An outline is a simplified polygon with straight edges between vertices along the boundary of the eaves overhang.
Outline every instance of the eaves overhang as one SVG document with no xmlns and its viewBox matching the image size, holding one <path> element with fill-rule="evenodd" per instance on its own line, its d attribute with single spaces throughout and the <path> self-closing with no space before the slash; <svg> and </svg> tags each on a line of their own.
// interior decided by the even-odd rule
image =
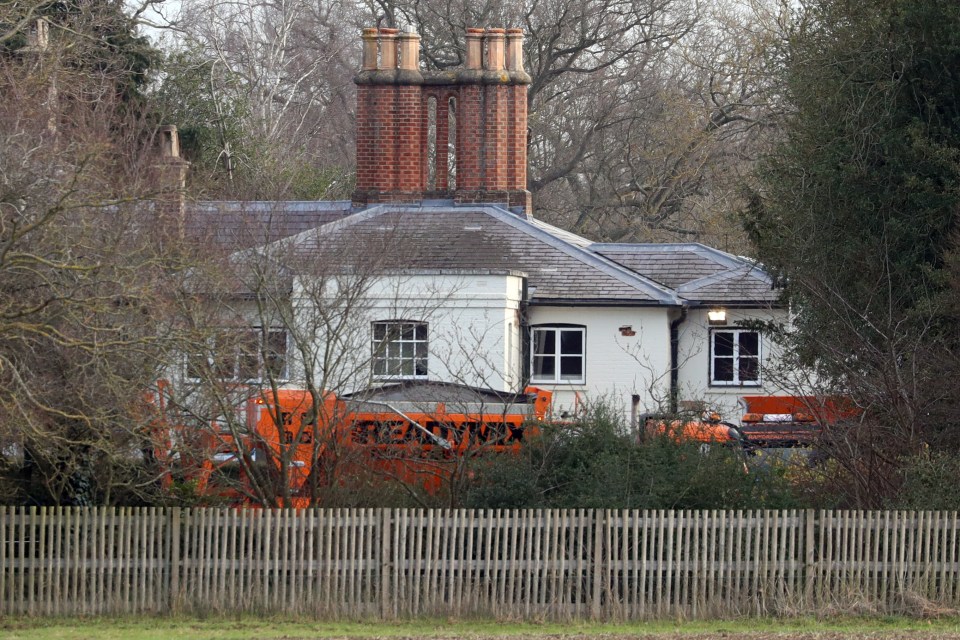
<svg viewBox="0 0 960 640">
<path fill-rule="evenodd" d="M 531 306 L 554 307 L 633 307 L 660 308 L 678 308 L 687 306 L 686 302 L 681 300 L 668 304 L 657 301 L 617 299 L 589 299 L 583 298 L 569 299 L 555 298 L 539 299 L 535 297 L 527 302 Z"/>
</svg>

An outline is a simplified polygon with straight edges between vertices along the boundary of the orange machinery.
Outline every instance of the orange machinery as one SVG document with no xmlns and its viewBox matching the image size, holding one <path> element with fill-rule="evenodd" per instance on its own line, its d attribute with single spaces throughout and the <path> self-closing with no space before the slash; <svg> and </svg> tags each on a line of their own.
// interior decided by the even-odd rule
<svg viewBox="0 0 960 640">
<path fill-rule="evenodd" d="M 745 446 L 746 443 L 741 432 L 735 425 L 720 420 L 719 416 L 714 413 L 710 413 L 698 419 L 681 419 L 652 415 L 645 416 L 642 422 L 644 426 L 644 436 L 667 436 L 679 442 L 691 441 L 706 444 L 715 444 Z"/>
<path fill-rule="evenodd" d="M 199 494 L 217 496 L 233 502 L 243 502 L 250 491 L 249 471 L 256 465 L 284 481 L 295 504 L 303 504 L 311 474 L 322 473 L 324 465 L 336 458 L 340 475 L 363 468 L 435 494 L 450 477 L 465 456 L 518 450 L 523 440 L 549 413 L 552 393 L 530 386 L 518 395 L 443 383 L 416 382 L 387 386 L 338 397 L 330 392 L 316 399 L 307 390 L 287 389 L 264 393 L 239 411 L 248 417 L 247 433 L 239 439 L 212 428 L 206 434 L 194 434 L 193 441 L 197 448 L 191 455 L 178 456 L 179 467 L 185 467 Z M 223 482 L 211 482 L 218 476 L 229 476 L 236 485 L 232 488 Z M 169 445 L 165 456 L 171 457 Z"/>
<path fill-rule="evenodd" d="M 814 396 L 743 396 L 741 401 L 745 411 L 741 419 L 741 430 L 746 438 L 758 447 L 771 448 L 803 447 L 813 445 L 824 428 L 835 425 L 839 422 L 856 418 L 862 413 L 850 399 L 837 396 L 820 397 Z"/>
</svg>

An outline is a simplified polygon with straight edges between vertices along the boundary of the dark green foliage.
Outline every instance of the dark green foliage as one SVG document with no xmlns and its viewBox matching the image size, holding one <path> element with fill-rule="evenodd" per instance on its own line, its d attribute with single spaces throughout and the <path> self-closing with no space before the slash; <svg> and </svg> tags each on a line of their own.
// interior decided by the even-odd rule
<svg viewBox="0 0 960 640">
<path fill-rule="evenodd" d="M 861 3 L 821 0 L 808 5 L 790 41 L 783 73 L 788 98 L 796 111 L 786 124 L 786 139 L 770 159 L 762 175 L 764 189 L 747 214 L 747 226 L 766 265 L 786 277 L 792 302 L 802 306 L 801 327 L 811 337 L 824 330 L 848 333 L 849 313 L 864 314 L 863 337 L 871 342 L 887 337 L 883 329 L 892 306 L 899 319 L 926 321 L 930 318 L 929 299 L 944 286 L 939 274 L 957 214 L 960 125 L 960 5 L 932 0 L 872 0 Z"/>
<path fill-rule="evenodd" d="M 960 483 L 960 456 L 927 451 L 901 461 L 900 475 L 903 483 L 899 494 L 890 506 L 894 508 L 930 510 L 960 510 L 960 492 L 956 491 Z"/>
<path fill-rule="evenodd" d="M 847 480 L 847 505 L 879 507 L 896 493 L 899 484 L 898 463 L 926 447 L 955 450 L 958 442 L 957 356 L 960 339 L 954 300 L 959 289 L 949 276 L 948 261 L 960 210 L 960 4 L 935 0 L 816 0 L 804 4 L 784 49 L 779 72 L 792 115 L 785 122 L 783 139 L 760 171 L 761 184 L 743 218 L 762 262 L 786 283 L 786 295 L 796 314 L 795 331 L 788 336 L 795 365 L 817 368 L 827 390 L 850 396 L 867 411 L 854 429 L 836 431 L 821 445 Z"/>
<path fill-rule="evenodd" d="M 204 57 L 200 52 L 186 50 L 169 55 L 165 61 L 165 76 L 155 92 L 154 99 L 164 121 L 176 124 L 179 130 L 182 153 L 191 163 L 191 181 L 205 184 L 210 181 L 212 175 L 227 176 L 231 170 L 236 170 L 238 160 L 246 154 L 242 122 L 249 109 L 248 105 L 229 100 L 214 92 L 213 85 L 226 81 L 218 76 L 215 62 Z"/>
<path fill-rule="evenodd" d="M 481 508 L 638 508 L 642 509 L 755 508 L 795 507 L 787 482 L 776 466 L 745 464 L 748 460 L 740 450 L 717 445 L 702 447 L 700 443 L 679 443 L 667 437 L 659 437 L 637 444 L 624 430 L 609 410 L 599 406 L 586 418 L 576 423 L 546 425 L 540 437 L 527 444 L 517 456 L 492 456 L 482 459 L 466 500 L 467 506 Z"/>
<path fill-rule="evenodd" d="M 145 108 L 143 91 L 150 80 L 150 74 L 160 61 L 160 55 L 147 38 L 137 33 L 135 21 L 125 11 L 123 3 L 116 0 L 94 0 L 90 2 L 75 0 L 62 0 L 53 2 L 16 5 L 8 12 L 0 13 L 0 36 L 8 36 L 0 42 L 0 56 L 23 56 L 30 41 L 30 33 L 36 26 L 36 18 L 44 18 L 49 25 L 49 46 L 64 66 L 92 78 L 110 78 L 122 103 L 140 112 Z"/>
<path fill-rule="evenodd" d="M 222 65 L 206 57 L 202 51 L 188 49 L 169 55 L 165 62 L 165 76 L 152 96 L 163 121 L 178 125 L 183 156 L 191 162 L 190 183 L 192 192 L 205 198 L 321 200 L 344 196 L 352 191 L 348 170 L 336 165 L 325 166 L 304 149 L 286 150 L 252 126 L 251 105 L 247 99 L 236 97 L 246 95 L 236 75 L 225 73 Z"/>
</svg>

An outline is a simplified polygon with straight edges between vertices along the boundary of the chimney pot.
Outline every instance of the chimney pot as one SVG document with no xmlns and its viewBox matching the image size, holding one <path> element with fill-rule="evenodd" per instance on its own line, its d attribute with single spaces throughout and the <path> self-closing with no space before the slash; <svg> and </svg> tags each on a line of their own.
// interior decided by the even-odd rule
<svg viewBox="0 0 960 640">
<path fill-rule="evenodd" d="M 487 28 L 485 35 L 487 43 L 487 58 L 485 68 L 492 71 L 499 71 L 504 69 L 504 29 L 496 28 Z"/>
<path fill-rule="evenodd" d="M 523 43 L 524 35 L 522 29 L 515 28 L 513 29 L 508 29 L 506 33 L 507 44 L 506 53 L 506 66 L 509 71 L 524 71 L 523 50 Z"/>
<path fill-rule="evenodd" d="M 466 65 L 467 69 L 474 70 L 478 70 L 482 69 L 482 58 L 483 38 L 485 31 L 481 28 L 468 28 L 466 33 L 467 60 Z"/>
<path fill-rule="evenodd" d="M 185 188 L 186 174 L 190 164 L 181 158 L 178 131 L 175 125 L 165 125 L 158 128 L 160 151 L 160 159 L 155 166 L 158 172 L 157 177 L 160 190 L 158 200 L 160 204 L 160 210 L 175 214 L 181 221 L 185 211 Z"/>
<path fill-rule="evenodd" d="M 406 70 L 419 71 L 419 48 L 420 36 L 412 30 L 412 27 L 408 27 L 400 36 L 400 68 Z"/>
<path fill-rule="evenodd" d="M 34 26 L 28 35 L 28 46 L 36 51 L 47 51 L 49 41 L 48 37 L 49 29 L 49 24 L 45 18 L 38 18 L 35 22 Z"/>
<path fill-rule="evenodd" d="M 161 151 L 162 158 L 180 158 L 180 149 L 178 131 L 176 125 L 164 125 L 159 128 Z"/>
<path fill-rule="evenodd" d="M 362 64 L 362 70 L 369 71 L 376 70 L 378 66 L 377 60 L 378 46 L 377 38 L 378 32 L 378 28 L 364 28 L 362 32 L 363 47 Z"/>
<path fill-rule="evenodd" d="M 397 68 L 398 64 L 398 59 L 397 38 L 398 30 L 394 28 L 382 28 L 379 30 L 381 49 L 381 60 L 380 69 L 393 70 Z"/>
</svg>

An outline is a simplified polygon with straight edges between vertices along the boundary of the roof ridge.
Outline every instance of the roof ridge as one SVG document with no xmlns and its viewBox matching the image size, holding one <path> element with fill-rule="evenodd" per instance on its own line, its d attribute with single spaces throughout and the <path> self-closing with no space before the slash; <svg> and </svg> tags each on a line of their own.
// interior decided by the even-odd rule
<svg viewBox="0 0 960 640">
<path fill-rule="evenodd" d="M 314 236 L 318 233 L 326 234 L 352 226 L 360 222 L 374 218 L 390 211 L 389 207 L 383 204 L 379 204 L 350 214 L 344 217 L 278 241 L 276 242 L 292 242 L 293 246 L 298 247 L 301 241 L 307 239 L 309 233 Z"/>
<path fill-rule="evenodd" d="M 681 299 L 674 290 L 624 267 L 600 255 L 590 251 L 588 247 L 579 247 L 552 234 L 530 222 L 498 207 L 487 205 L 482 205 L 478 208 L 518 229 L 522 230 L 588 265 L 601 270 L 622 282 L 646 293 L 659 302 L 676 305 L 682 304 Z M 637 284 L 628 280 L 636 280 Z"/>
<path fill-rule="evenodd" d="M 754 265 L 745 264 L 735 269 L 730 269 L 691 280 L 677 287 L 677 293 L 686 293 L 695 291 L 709 285 L 730 280 L 738 276 L 746 276 L 750 275 L 762 280 L 770 284 L 773 284 L 772 278 L 762 269 Z"/>
<path fill-rule="evenodd" d="M 688 242 L 686 243 L 594 243 L 589 246 L 589 250 L 599 252 L 606 250 L 646 250 L 655 249 L 665 253 L 678 253 L 682 251 L 690 252 L 712 260 L 716 263 L 732 269 L 744 266 L 756 266 L 755 262 L 750 259 L 732 254 L 699 242 Z"/>
<path fill-rule="evenodd" d="M 562 236 L 571 236 L 577 239 L 582 240 L 584 244 L 583 248 L 588 248 L 593 242 L 587 238 L 568 230 L 535 218 L 525 218 L 529 223 L 542 228 L 546 228 L 548 233 L 557 232 L 555 235 Z"/>
</svg>

